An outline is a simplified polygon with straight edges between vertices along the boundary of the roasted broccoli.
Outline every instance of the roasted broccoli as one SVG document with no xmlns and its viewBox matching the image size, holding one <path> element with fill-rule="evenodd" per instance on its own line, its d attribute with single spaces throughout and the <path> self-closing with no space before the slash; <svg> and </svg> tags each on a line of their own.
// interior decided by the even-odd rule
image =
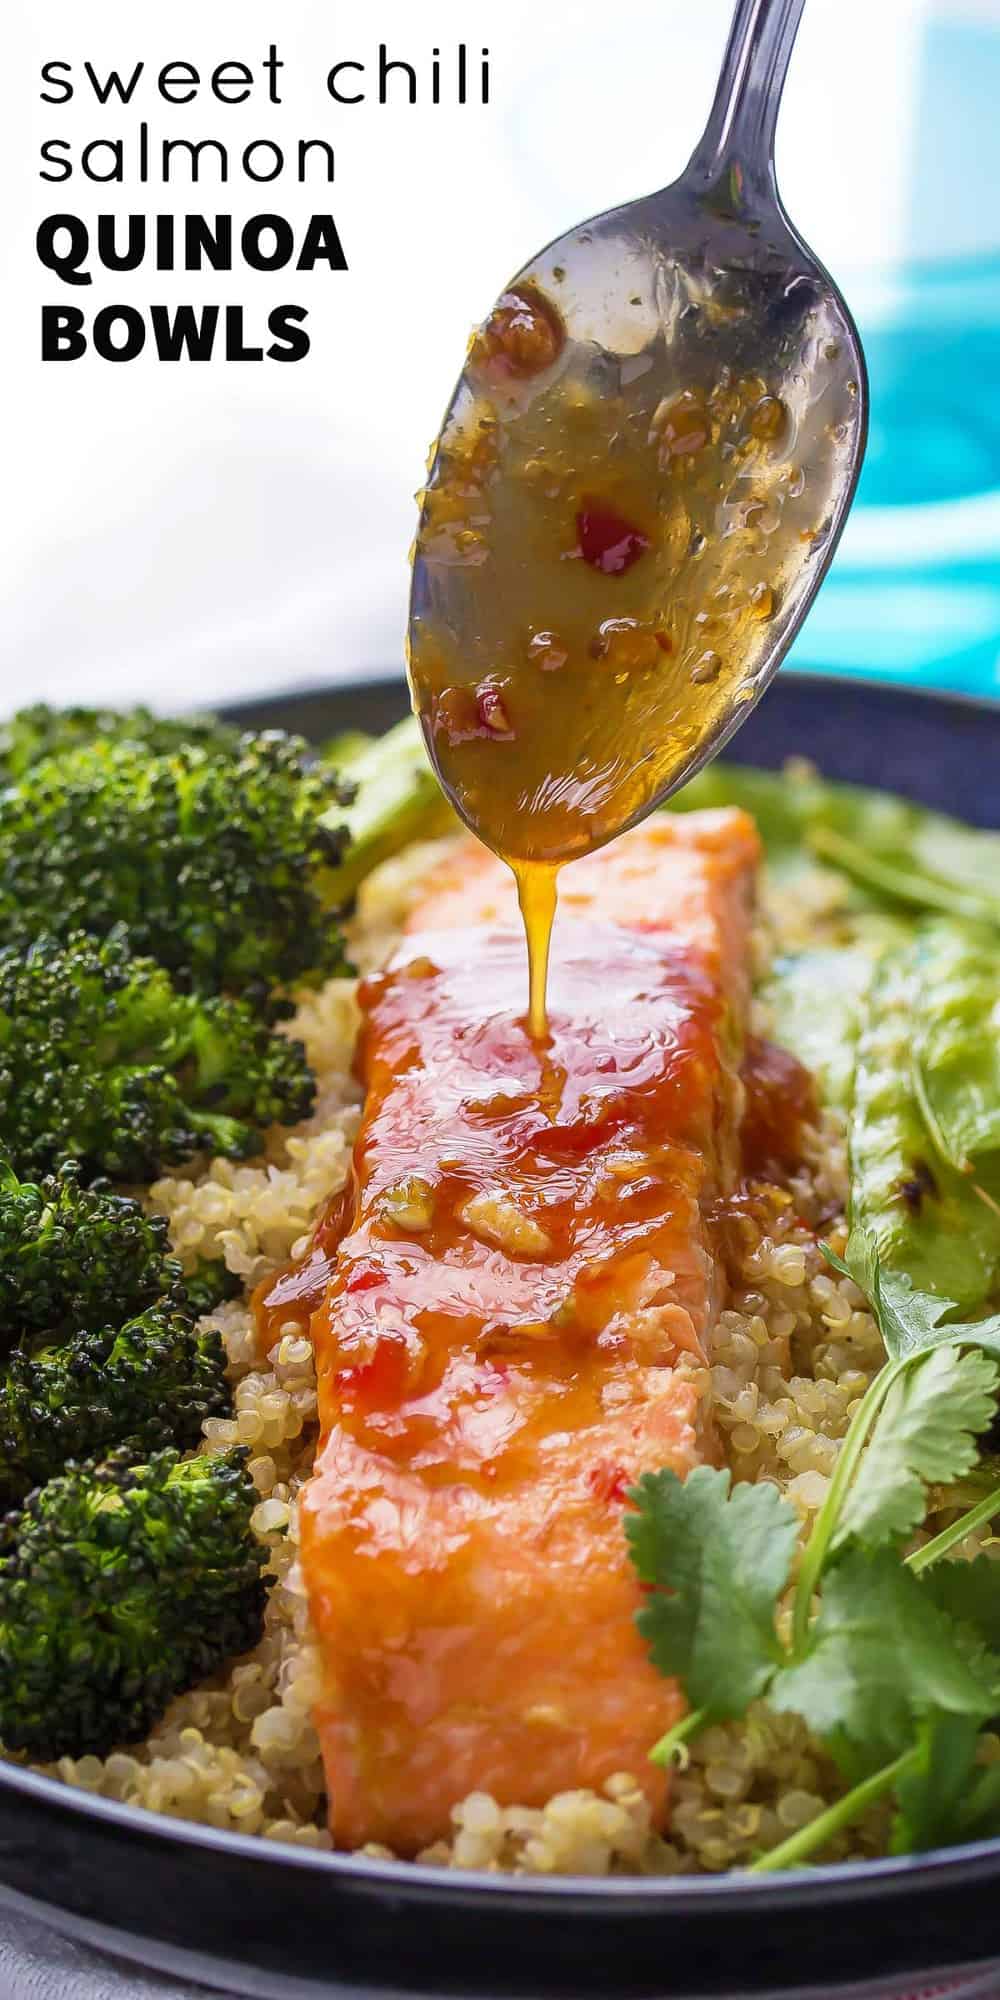
<svg viewBox="0 0 1000 2000">
<path fill-rule="evenodd" d="M 165 971 L 149 960 L 133 958 L 116 931 L 101 943 L 72 935 L 63 945 L 42 937 L 27 950 L 0 949 L 0 1145 L 19 1173 L 49 1170 L 68 1157 L 80 1161 L 86 1178 L 104 1174 L 124 1182 L 152 1180 L 164 1163 L 176 1162 L 199 1150 L 243 1158 L 257 1150 L 263 1130 L 274 1121 L 294 1123 L 309 1113 L 315 1087 L 301 1044 L 271 1030 L 246 1002 L 179 994 Z"/>
<path fill-rule="evenodd" d="M 169 1255 L 166 1220 L 145 1214 L 137 1202 L 101 1184 L 81 1187 L 77 1162 L 66 1162 L 58 1173 L 37 1184 L 20 1181 L 12 1168 L 0 1157 L 0 1351 L 10 1347 L 22 1334 L 116 1324 L 139 1312 L 179 1284 L 182 1266 Z"/>
<path fill-rule="evenodd" d="M 336 824 L 320 823 L 324 813 L 336 820 L 341 789 L 334 773 L 310 762 L 301 740 L 269 733 L 239 738 L 235 749 L 196 742 L 160 755 L 129 741 L 102 740 L 36 763 L 0 795 L 0 943 L 24 945 L 42 930 L 64 939 L 78 929 L 101 939 L 121 923 L 133 951 L 155 957 L 187 991 L 246 993 L 262 1005 L 273 992 L 345 969 L 343 939 L 318 890 L 319 870 L 339 859 L 344 839 Z"/>
<path fill-rule="evenodd" d="M 260 1640 L 265 1594 L 261 1571 L 265 1553 L 249 1527 L 257 1496 L 244 1468 L 245 1452 L 237 1448 L 223 1456 L 179 1460 L 176 1452 L 164 1451 L 138 1467 L 120 1453 L 102 1465 L 71 1465 L 0 1525 L 0 1734 L 7 1751 L 24 1751 L 36 1758 L 108 1753 L 115 1745 L 141 1738 L 176 1696 Z"/>
<path fill-rule="evenodd" d="M 224 1413 L 231 1407 L 220 1335 L 167 1300 L 121 1326 L 74 1333 L 15 1347 L 0 1370 L 0 1508 L 16 1503 L 29 1489 L 59 1473 L 70 1457 L 102 1455 L 114 1447 L 129 1445 L 135 1456 L 169 1444 L 186 1445 L 197 1443 L 204 1417 Z"/>
<path fill-rule="evenodd" d="M 185 1307 L 197 1317 L 209 1314 L 222 1304 L 240 1296 L 243 1289 L 243 1280 L 228 1268 L 224 1259 L 202 1259 L 192 1271 L 184 1274 L 182 1281 L 182 1295 Z"/>
<path fill-rule="evenodd" d="M 120 711 L 75 706 L 60 710 L 41 703 L 24 708 L 0 725 L 0 782 L 17 782 L 30 767 L 45 758 L 59 755 L 96 742 L 140 744 L 151 754 L 168 753 L 192 744 L 233 752 L 240 741 L 240 731 L 210 716 L 160 717 L 143 707 Z"/>
</svg>

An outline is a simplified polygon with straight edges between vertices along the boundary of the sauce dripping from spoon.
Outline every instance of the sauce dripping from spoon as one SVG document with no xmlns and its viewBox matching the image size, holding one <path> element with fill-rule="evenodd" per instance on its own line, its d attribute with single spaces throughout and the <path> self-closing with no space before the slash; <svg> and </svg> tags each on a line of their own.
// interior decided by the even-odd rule
<svg viewBox="0 0 1000 2000">
<path fill-rule="evenodd" d="M 557 903 L 558 864 L 514 859 L 510 864 L 514 873 L 528 951 L 529 985 L 528 1029 L 532 1039 L 541 1045 L 547 1038 L 546 990 L 551 938 Z"/>
<path fill-rule="evenodd" d="M 533 957 L 532 1026 L 543 1023 L 544 929 L 551 916 L 553 883 L 531 886 L 530 869 L 560 866 L 633 826 L 724 745 L 773 676 L 824 576 L 853 495 L 866 437 L 865 368 L 856 329 L 836 285 L 791 225 L 778 195 L 773 154 L 777 111 L 804 0 L 737 0 L 709 120 L 685 171 L 669 186 L 591 217 L 553 240 L 523 267 L 472 339 L 431 460 L 413 557 L 408 653 L 414 704 L 442 787 L 472 831 L 516 868 Z"/>
<path fill-rule="evenodd" d="M 568 337 L 558 306 L 536 283 L 524 282 L 505 293 L 470 347 L 463 392 L 442 430 L 417 534 L 409 664 L 414 705 L 443 788 L 471 829 L 515 870 L 531 968 L 528 1030 L 540 1042 L 546 1034 L 545 984 L 558 869 L 630 827 L 677 784 L 724 721 L 755 697 L 754 667 L 768 652 L 768 627 L 804 549 L 794 419 L 775 382 L 714 360 L 680 380 L 658 333 L 651 350 L 611 357 Z"/>
</svg>

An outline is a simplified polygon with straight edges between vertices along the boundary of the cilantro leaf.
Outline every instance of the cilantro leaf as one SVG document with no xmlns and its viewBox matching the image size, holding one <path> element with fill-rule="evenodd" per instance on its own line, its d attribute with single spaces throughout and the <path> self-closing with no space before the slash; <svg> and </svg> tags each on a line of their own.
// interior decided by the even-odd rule
<svg viewBox="0 0 1000 2000">
<path fill-rule="evenodd" d="M 964 1353 L 952 1345 L 932 1349 L 897 1376 L 885 1400 L 843 1505 L 831 1549 L 838 1550 L 851 1538 L 869 1549 L 908 1538 L 920 1526 L 926 1511 L 925 1484 L 951 1482 L 969 1472 L 977 1460 L 975 1434 L 986 1428 L 993 1415 L 1000 1368 L 986 1355 L 974 1350 Z"/>
<path fill-rule="evenodd" d="M 917 1722 L 935 1712 L 986 1720 L 998 1705 L 1000 1662 L 985 1656 L 973 1663 L 949 1619 L 924 1584 L 887 1548 L 870 1555 L 853 1548 L 825 1575 L 819 1612 L 804 1657 L 777 1673 L 767 1696 L 773 1708 L 800 1714 L 852 1778 L 886 1763 L 913 1745 Z"/>
<path fill-rule="evenodd" d="M 967 1717 L 937 1716 L 921 1725 L 914 1759 L 896 1782 L 897 1813 L 893 1823 L 891 1851 L 895 1853 L 922 1851 L 996 1836 L 1000 1831 L 1000 1763 L 977 1764 L 978 1726 Z"/>
<path fill-rule="evenodd" d="M 948 1845 L 966 1837 L 963 1820 L 975 1764 L 979 1723 L 967 1715 L 941 1714 L 926 1718 L 918 1727 L 915 1756 L 895 1783 L 897 1810 L 893 1821 L 890 1850 L 894 1854 L 917 1852 Z"/>
<path fill-rule="evenodd" d="M 1000 1565 L 985 1554 L 969 1562 L 960 1559 L 940 1562 L 921 1574 L 921 1584 L 938 1608 L 953 1620 L 957 1626 L 973 1634 L 980 1647 L 1000 1656 Z"/>
<path fill-rule="evenodd" d="M 876 1318 L 890 1359 L 906 1359 L 943 1344 L 976 1347 L 1000 1357 L 1000 1312 L 976 1320 L 960 1321 L 950 1317 L 960 1310 L 954 1301 L 916 1289 L 906 1271 L 887 1271 L 880 1260 L 873 1232 L 860 1225 L 852 1226 L 845 1260 L 824 1240 L 818 1246 L 827 1263 L 842 1275 L 851 1278 L 865 1294 Z"/>
<path fill-rule="evenodd" d="M 683 1484 L 671 1470 L 645 1475 L 630 1495 L 636 1511 L 626 1517 L 626 1532 L 637 1573 L 653 1591 L 637 1614 L 637 1625 L 660 1672 L 681 1678 L 689 1702 L 707 1722 L 738 1716 L 765 1688 L 784 1656 L 775 1632 L 775 1607 L 788 1579 L 797 1530 L 797 1515 L 771 1485 L 730 1484 L 730 1474 L 703 1466 L 693 1469 Z"/>
<path fill-rule="evenodd" d="M 826 1245 L 822 1246 L 826 1260 L 843 1274 L 852 1278 L 868 1297 L 890 1357 L 901 1358 L 943 1344 L 974 1346 L 1000 1357 L 1000 1314 L 995 1313 L 980 1320 L 959 1321 L 951 1317 L 961 1309 L 952 1300 L 916 1289 L 906 1270 L 888 1270 L 880 1260 L 874 1233 L 860 1224 L 851 1228 L 846 1260 L 841 1259 Z"/>
<path fill-rule="evenodd" d="M 967 1841 L 997 1837 L 1000 1832 L 1000 1764 L 994 1763 L 977 1768 L 973 1775 L 959 1817 L 952 1841 Z"/>
</svg>

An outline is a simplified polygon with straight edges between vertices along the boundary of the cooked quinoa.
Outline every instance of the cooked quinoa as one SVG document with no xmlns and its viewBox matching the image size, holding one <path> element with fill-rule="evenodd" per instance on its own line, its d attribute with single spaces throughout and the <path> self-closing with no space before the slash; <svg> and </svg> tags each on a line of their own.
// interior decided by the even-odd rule
<svg viewBox="0 0 1000 2000">
<path fill-rule="evenodd" d="M 246 1297 L 212 1314 L 225 1344 L 234 1391 L 234 1416 L 205 1422 L 205 1449 L 244 1443 L 260 1499 L 253 1526 L 269 1550 L 271 1585 L 262 1643 L 228 1671 L 176 1700 L 145 1742 L 107 1756 L 60 1760 L 49 1772 L 92 1793 L 223 1828 L 318 1848 L 329 1847 L 320 1748 L 310 1717 L 321 1675 L 297 1553 L 297 1500 L 312 1465 L 318 1435 L 312 1348 L 294 1321 L 266 1356 L 257 1355 L 249 1296 L 259 1279 L 304 1250 L 316 1212 L 345 1182 L 360 1114 L 360 1092 L 350 1070 L 358 1016 L 353 985 L 339 979 L 304 999 L 288 1031 L 303 1038 L 319 1081 L 315 1114 L 295 1131 L 276 1133 L 263 1161 L 249 1166 L 218 1160 L 159 1181 L 151 1191 L 152 1206 L 168 1217 L 174 1249 L 187 1265 L 219 1256 L 245 1281 Z M 847 1187 L 844 1124 L 828 1112 L 808 1137 L 805 1168 L 788 1189 L 760 1198 L 731 1245 L 734 1282 L 716 1331 L 710 1377 L 713 1414 L 734 1479 L 773 1482 L 794 1502 L 805 1533 L 823 1500 L 842 1436 L 885 1354 L 875 1322 L 855 1284 L 830 1272 L 815 1244 L 815 1227 L 840 1244 Z M 584 1875 L 716 1871 L 743 1864 L 813 1818 L 844 1789 L 831 1760 L 798 1719 L 756 1705 L 742 1721 L 706 1730 L 673 1780 L 669 1838 L 651 1829 L 648 1803 L 630 1773 L 610 1780 L 603 1793 L 566 1792 L 539 1809 L 500 1806 L 488 1795 L 472 1794 L 453 1810 L 453 1834 L 420 1857 L 447 1867 Z M 765 889 L 758 956 L 835 936 L 844 890 L 842 877 L 810 868 L 779 893 Z M 412 897 L 444 843 L 413 847 L 372 875 L 362 892 L 353 945 L 361 968 L 379 963 L 391 948 Z M 877 1853 L 885 1837 L 889 1813 L 880 1808 L 830 1845 L 826 1858 Z M 1000 1756 L 1000 1739 L 986 1738 L 986 1754 Z"/>
</svg>

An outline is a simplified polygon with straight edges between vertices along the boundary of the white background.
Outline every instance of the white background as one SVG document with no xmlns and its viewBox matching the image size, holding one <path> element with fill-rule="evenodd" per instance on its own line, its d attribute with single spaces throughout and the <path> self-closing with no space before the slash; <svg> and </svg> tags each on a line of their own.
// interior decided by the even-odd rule
<svg viewBox="0 0 1000 2000">
<path fill-rule="evenodd" d="M 0 101 L 3 297 L 3 574 L 0 583 L 0 708 L 34 698 L 149 697 L 164 707 L 394 665 L 400 658 L 414 489 L 471 329 L 508 276 L 540 243 L 586 215 L 664 182 L 680 170 L 703 122 L 728 21 L 730 0 L 574 0 L 570 7 L 509 0 L 177 0 L 154 7 L 116 0 L 7 0 Z M 930 0 L 808 0 L 779 129 L 779 172 L 790 213 L 838 276 L 884 261 L 900 249 L 913 146 L 915 48 Z M 107 210 L 280 210 L 293 219 L 332 208 L 350 261 L 348 274 L 99 274 L 89 290 L 70 292 L 36 263 L 33 238 L 39 216 L 63 207 L 88 216 Z M 243 300 L 251 331 L 284 299 L 308 305 L 312 355 L 295 365 L 39 362 L 41 301 Z M 336 185 L 299 187 L 291 177 L 254 192 L 236 176 L 229 187 L 100 189 L 78 177 L 58 188 L 38 180 L 38 146 L 45 137 L 131 136 L 144 115 L 154 138 L 221 136 L 236 151 L 252 137 L 329 137 L 337 149 Z M 40 104 L 39 64 L 54 58 L 102 66 L 189 60 L 206 72 L 227 57 L 256 65 L 272 39 L 284 60 L 281 109 L 267 105 L 263 81 L 247 106 L 166 105 L 144 78 L 129 109 L 100 106 L 83 83 L 67 107 Z M 492 50 L 491 107 L 394 103 L 337 108 L 324 91 L 327 67 L 344 56 L 372 60 L 380 40 L 417 65 L 460 40 Z M 997 14 L 991 0 L 952 0 L 951 12 Z"/>
</svg>

